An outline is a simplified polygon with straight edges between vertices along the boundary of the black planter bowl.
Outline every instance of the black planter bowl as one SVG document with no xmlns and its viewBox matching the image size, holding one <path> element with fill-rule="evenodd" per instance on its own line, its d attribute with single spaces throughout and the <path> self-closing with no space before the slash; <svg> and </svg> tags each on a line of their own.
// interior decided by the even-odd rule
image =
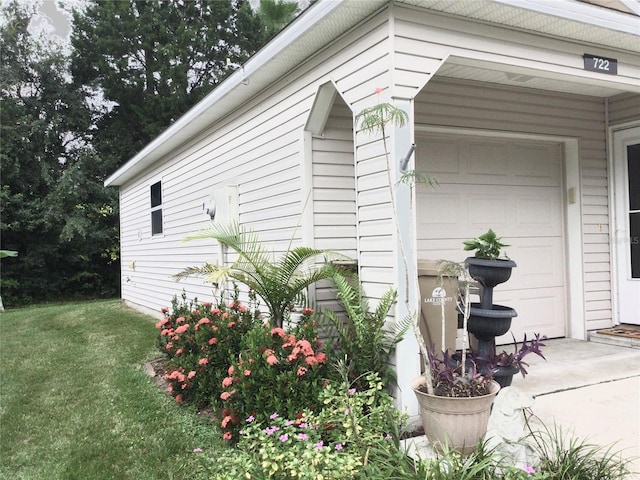
<svg viewBox="0 0 640 480">
<path fill-rule="evenodd" d="M 494 304 L 492 309 L 486 309 L 480 308 L 480 303 L 472 303 L 467 326 L 467 330 L 475 335 L 480 340 L 492 340 L 496 337 L 504 334 L 508 332 L 510 328 L 512 318 L 517 317 L 517 312 L 512 308 Z"/>
<path fill-rule="evenodd" d="M 492 260 L 473 257 L 469 257 L 464 261 L 469 271 L 470 276 L 486 288 L 492 288 L 499 284 L 506 282 L 510 278 L 513 268 L 517 266 L 514 261 L 505 259 L 498 259 Z"/>
<path fill-rule="evenodd" d="M 511 385 L 513 378 L 515 374 L 519 373 L 519 368 L 514 366 L 497 366 L 493 371 L 493 379 L 503 388 Z"/>
</svg>

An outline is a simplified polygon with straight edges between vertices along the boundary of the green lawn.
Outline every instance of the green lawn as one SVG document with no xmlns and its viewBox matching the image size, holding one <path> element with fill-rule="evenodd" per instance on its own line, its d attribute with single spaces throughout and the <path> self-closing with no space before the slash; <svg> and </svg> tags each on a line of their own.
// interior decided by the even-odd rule
<svg viewBox="0 0 640 480">
<path fill-rule="evenodd" d="M 0 315 L 0 479 L 91 479 L 173 479 L 192 478 L 193 449 L 200 448 L 209 453 L 224 448 L 217 430 L 197 417 L 192 409 L 180 407 L 168 396 L 160 391 L 142 369 L 143 362 L 158 355 L 154 347 L 157 334 L 153 319 L 125 307 L 118 301 L 112 300 L 26 308 L 8 311 Z"/>
</svg>

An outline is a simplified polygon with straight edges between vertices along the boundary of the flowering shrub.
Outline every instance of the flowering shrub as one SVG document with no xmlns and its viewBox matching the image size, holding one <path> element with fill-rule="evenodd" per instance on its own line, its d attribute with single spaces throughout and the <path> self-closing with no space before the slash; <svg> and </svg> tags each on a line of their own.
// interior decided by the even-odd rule
<svg viewBox="0 0 640 480">
<path fill-rule="evenodd" d="M 155 325 L 160 331 L 158 346 L 169 358 L 165 378 L 169 383 L 169 387 L 177 402 L 194 402 L 201 406 L 217 402 L 222 391 L 221 381 L 227 374 L 227 368 L 237 356 L 242 339 L 254 326 L 260 324 L 258 311 L 252 311 L 235 298 L 227 306 L 223 301 L 216 305 L 206 302 L 201 303 L 196 300 L 188 303 L 184 294 L 180 303 L 174 296 L 171 312 L 168 308 L 161 309 L 166 316 Z"/>
<path fill-rule="evenodd" d="M 297 326 L 288 331 L 282 328 L 265 325 L 256 326 L 248 332 L 242 343 L 240 356 L 229 366 L 226 376 L 221 381 L 222 391 L 220 395 L 225 410 L 221 423 L 226 441 L 236 439 L 238 431 L 242 428 L 240 420 L 251 416 L 260 417 L 263 412 L 278 412 L 285 416 L 294 417 L 304 410 L 317 408 L 318 396 L 324 385 L 329 372 L 326 354 L 320 351 L 322 345 L 318 338 L 316 324 L 312 318 L 313 310 L 305 309 L 301 319 Z"/>
<path fill-rule="evenodd" d="M 301 419 L 295 420 L 284 419 L 274 412 L 267 421 L 259 422 L 251 415 L 246 420 L 236 449 L 253 454 L 253 467 L 270 479 L 289 479 L 293 478 L 313 480 L 321 478 L 326 480 L 350 479 L 355 478 L 362 465 L 361 456 L 347 450 L 340 443 L 326 444 L 318 430 Z"/>
</svg>

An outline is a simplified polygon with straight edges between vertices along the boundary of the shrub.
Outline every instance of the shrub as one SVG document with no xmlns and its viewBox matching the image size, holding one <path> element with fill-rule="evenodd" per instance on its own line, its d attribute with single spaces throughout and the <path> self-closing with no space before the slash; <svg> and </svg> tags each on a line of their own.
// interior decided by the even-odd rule
<svg viewBox="0 0 640 480">
<path fill-rule="evenodd" d="M 318 338 L 316 324 L 312 318 L 313 310 L 305 309 L 300 323 L 288 332 L 284 328 L 267 325 L 258 325 L 248 332 L 243 340 L 239 356 L 232 362 L 222 383 L 223 391 L 219 394 L 225 408 L 221 424 L 224 431 L 224 438 L 228 440 L 237 438 L 237 432 L 242 426 L 238 422 L 251 416 L 262 418 L 275 412 L 285 416 L 295 417 L 304 410 L 317 408 L 318 395 L 326 382 L 328 371 L 326 354 L 320 351 L 322 345 Z"/>
<path fill-rule="evenodd" d="M 252 311 L 238 301 L 236 292 L 235 299 L 226 304 L 222 301 L 215 306 L 208 302 L 201 303 L 196 300 L 188 302 L 184 293 L 180 303 L 175 296 L 172 302 L 172 309 L 163 308 L 164 318 L 157 323 L 156 327 L 161 330 L 158 342 L 159 349 L 168 356 L 165 379 L 169 382 L 169 388 L 177 402 L 195 403 L 201 407 L 216 403 L 222 391 L 221 383 L 226 374 L 228 367 L 237 357 L 242 339 L 255 325 L 260 325 L 259 312 Z"/>
<path fill-rule="evenodd" d="M 395 289 L 389 289 L 381 298 L 375 310 L 370 310 L 369 303 L 357 276 L 348 276 L 337 270 L 332 277 L 337 290 L 337 295 L 347 315 L 343 318 L 330 310 L 325 310 L 320 318 L 323 326 L 337 335 L 335 349 L 347 357 L 349 371 L 348 377 L 351 382 L 356 382 L 358 388 L 362 389 L 368 386 L 361 383 L 366 380 L 368 371 L 378 373 L 386 387 L 396 382 L 396 375 L 391 363 L 392 355 L 396 346 L 411 325 L 411 318 L 397 324 L 392 332 L 385 327 L 389 312 L 396 302 L 397 294 Z"/>
</svg>

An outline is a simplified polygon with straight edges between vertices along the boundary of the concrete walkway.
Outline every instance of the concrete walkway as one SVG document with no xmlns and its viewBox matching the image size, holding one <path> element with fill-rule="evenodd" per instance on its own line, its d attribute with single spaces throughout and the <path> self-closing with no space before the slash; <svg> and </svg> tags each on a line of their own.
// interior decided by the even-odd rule
<svg viewBox="0 0 640 480">
<path fill-rule="evenodd" d="M 523 379 L 521 375 L 515 377 L 512 385 L 534 396 L 533 413 L 550 428 L 556 423 L 565 432 L 596 445 L 607 446 L 613 445 L 613 451 L 620 451 L 625 458 L 635 458 L 631 468 L 636 473 L 633 479 L 640 479 L 640 348 L 633 348 L 567 339 L 545 341 L 546 347 L 542 349 L 547 361 L 531 355 L 524 359 L 530 364 L 529 375 Z"/>
<path fill-rule="evenodd" d="M 640 480 L 640 344 L 620 346 L 566 339 L 545 340 L 546 347 L 542 349 L 547 361 L 531 354 L 524 359 L 530 364 L 526 378 L 519 375 L 514 378 L 512 385 L 535 397 L 532 409 L 534 415 L 548 427 L 553 428 L 554 424 L 570 437 L 574 437 L 593 445 L 607 447 L 613 445 L 612 451 L 619 452 L 627 459 L 636 458 L 630 468 L 635 473 L 629 479 Z M 408 442 L 414 444 L 420 455 L 433 455 L 423 436 Z"/>
</svg>

